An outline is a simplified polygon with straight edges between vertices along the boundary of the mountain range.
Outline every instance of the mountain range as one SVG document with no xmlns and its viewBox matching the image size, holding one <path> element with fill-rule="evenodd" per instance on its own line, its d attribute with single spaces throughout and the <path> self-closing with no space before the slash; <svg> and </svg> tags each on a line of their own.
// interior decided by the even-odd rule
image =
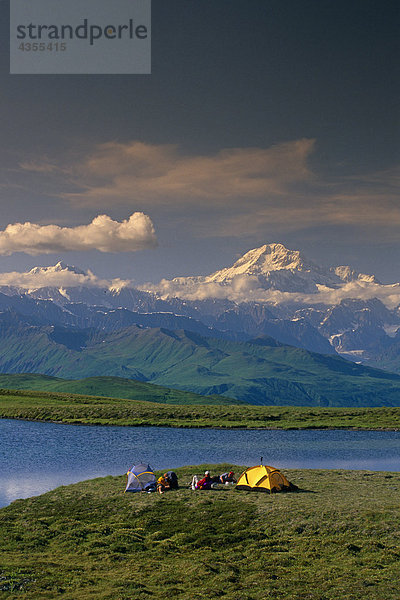
<svg viewBox="0 0 400 600">
<path fill-rule="evenodd" d="M 205 337 L 191 331 L 133 326 L 111 332 L 92 330 L 70 329 L 52 326 L 38 326 L 12 313 L 2 313 L 0 317 L 0 373 L 38 373 L 64 379 L 94 378 L 100 375 L 135 380 L 207 395 L 222 395 L 252 404 L 315 406 L 400 406 L 400 375 L 390 373 L 356 364 L 337 356 L 324 355 L 285 345 L 265 335 L 243 342 Z"/>
<path fill-rule="evenodd" d="M 266 244 L 260 247 L 250 250 L 240 258 L 230 267 L 224 268 L 204 277 L 178 277 L 173 279 L 172 283 L 185 286 L 190 286 L 194 284 L 207 284 L 216 283 L 224 285 L 231 284 L 241 278 L 239 281 L 247 283 L 249 290 L 260 289 L 265 290 L 272 289 L 284 292 L 317 293 L 321 286 L 336 289 L 344 283 L 355 281 L 371 283 L 379 283 L 374 276 L 359 273 L 347 266 L 334 267 L 329 269 L 325 269 L 308 260 L 298 251 L 289 250 L 281 244 Z"/>
<path fill-rule="evenodd" d="M 92 273 L 60 262 L 51 267 L 37 267 L 26 273 L 0 275 L 0 373 L 32 372 L 72 379 L 79 377 L 114 376 L 151 382 L 204 394 L 222 394 L 251 403 L 300 404 L 400 404 L 395 376 L 364 368 L 370 365 L 400 374 L 400 284 L 382 285 L 375 276 L 360 273 L 348 266 L 324 268 L 306 259 L 300 252 L 289 250 L 281 244 L 267 244 L 243 254 L 233 265 L 205 276 L 178 277 L 155 284 L 136 286 L 120 279 L 101 280 Z"/>
<path fill-rule="evenodd" d="M 239 340 L 245 340 L 260 335 L 268 335 L 283 343 L 316 352 L 341 355 L 357 362 L 400 371 L 396 361 L 400 344 L 400 284 L 383 285 L 374 276 L 360 273 L 348 266 L 323 268 L 306 259 L 300 252 L 289 250 L 281 244 L 267 244 L 246 253 L 231 266 L 205 276 L 178 277 L 155 284 L 134 287 L 131 282 L 117 279 L 110 282 L 102 281 L 93 274 L 60 262 L 53 267 L 35 267 L 13 284 L 4 284 L 0 273 L 0 310 L 9 310 L 38 319 L 38 323 L 83 328 L 92 327 L 109 331 L 135 324 L 144 326 L 191 330 L 206 336 Z"/>
</svg>

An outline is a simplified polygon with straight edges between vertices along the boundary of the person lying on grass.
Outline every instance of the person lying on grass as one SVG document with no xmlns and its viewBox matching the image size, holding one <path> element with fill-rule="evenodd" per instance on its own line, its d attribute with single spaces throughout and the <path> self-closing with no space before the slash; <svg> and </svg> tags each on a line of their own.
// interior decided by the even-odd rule
<svg viewBox="0 0 400 600">
<path fill-rule="evenodd" d="M 231 471 L 212 477 L 209 471 L 206 471 L 203 478 L 199 480 L 199 478 L 195 475 L 192 480 L 191 487 L 193 491 L 198 489 L 203 490 L 207 490 L 211 489 L 219 484 L 223 484 L 236 483 L 237 481 L 234 476 L 236 474 L 232 471 Z"/>
<path fill-rule="evenodd" d="M 237 481 L 235 478 L 235 474 L 233 471 L 229 471 L 213 478 L 213 483 L 219 483 L 227 485 L 227 484 L 232 483 L 237 483 Z"/>
</svg>

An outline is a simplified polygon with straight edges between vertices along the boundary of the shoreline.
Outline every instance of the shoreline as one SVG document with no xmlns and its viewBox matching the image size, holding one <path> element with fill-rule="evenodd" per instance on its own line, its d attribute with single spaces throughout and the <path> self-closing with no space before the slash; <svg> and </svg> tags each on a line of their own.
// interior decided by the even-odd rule
<svg viewBox="0 0 400 600">
<path fill-rule="evenodd" d="M 313 475 L 334 475 L 339 473 L 356 474 L 360 476 L 373 475 L 381 475 L 386 478 L 400 475 L 400 471 L 376 469 L 333 468 L 309 467 L 304 468 L 294 467 L 278 467 L 279 471 L 291 477 L 301 472 L 306 474 L 309 473 Z M 114 475 L 112 474 L 87 478 L 62 485 L 58 485 L 42 492 L 34 494 L 24 497 L 16 498 L 6 504 L 0 505 L 0 515 L 2 510 L 11 506 L 14 502 L 29 501 L 37 499 L 46 494 L 52 493 L 61 488 L 72 488 L 75 486 L 88 485 L 99 480 L 105 480 L 109 478 L 115 479 L 126 478 L 126 472 Z M 236 468 L 241 474 L 248 466 L 242 465 L 233 465 L 226 463 L 199 463 L 197 464 L 180 466 L 175 468 L 175 471 L 180 472 L 189 469 L 192 471 L 208 469 L 212 471 Z M 156 477 L 160 476 L 165 470 L 165 469 L 155 469 Z M 190 489 L 185 485 L 180 485 L 180 489 Z M 228 489 L 235 490 L 235 485 L 231 485 Z M 258 495 L 258 492 L 251 491 L 246 493 L 254 494 Z M 217 491 L 224 489 L 222 485 Z M 211 493 L 216 490 L 207 490 Z M 200 494 L 197 490 L 195 494 Z"/>
<path fill-rule="evenodd" d="M 30 422 L 47 423 L 62 425 L 89 426 L 90 427 L 144 427 L 165 428 L 188 429 L 234 430 L 243 431 L 293 431 L 307 430 L 324 431 L 331 431 L 335 430 L 342 431 L 365 431 L 400 432 L 400 427 L 383 427 L 377 428 L 371 427 L 349 426 L 321 426 L 319 427 L 311 425 L 299 426 L 277 427 L 267 426 L 262 427 L 218 426 L 195 424 L 191 425 L 185 424 L 168 424 L 136 423 L 128 424 L 87 422 L 75 421 L 64 421 L 49 419 L 36 419 L 20 417 L 4 416 L 0 416 L 0 420 L 10 420 Z"/>
<path fill-rule="evenodd" d="M 0 390 L 0 418 L 33 421 L 82 425 L 148 427 L 164 427 L 233 430 L 331 430 L 400 431 L 400 407 L 387 406 L 379 407 L 334 407 L 279 405 L 195 404 L 150 402 L 139 395 L 134 399 L 127 399 L 69 394 L 50 394 L 34 391 L 26 391 Z"/>
</svg>

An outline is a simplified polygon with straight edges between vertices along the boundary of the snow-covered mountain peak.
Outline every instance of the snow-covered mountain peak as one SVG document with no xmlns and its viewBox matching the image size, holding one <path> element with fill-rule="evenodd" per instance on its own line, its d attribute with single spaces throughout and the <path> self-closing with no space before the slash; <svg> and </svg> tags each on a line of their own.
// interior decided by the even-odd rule
<svg viewBox="0 0 400 600">
<path fill-rule="evenodd" d="M 52 266 L 44 267 L 35 267 L 30 270 L 29 274 L 37 275 L 42 274 L 44 275 L 63 271 L 64 272 L 69 271 L 67 272 L 73 273 L 79 275 L 86 275 L 86 273 L 82 270 L 77 267 L 73 266 L 67 264 L 60 260 L 56 265 Z"/>
<path fill-rule="evenodd" d="M 206 278 L 209 281 L 221 282 L 232 279 L 239 275 L 252 275 L 257 276 L 262 275 L 266 275 L 273 271 L 303 271 L 318 270 L 317 266 L 308 261 L 303 258 L 299 251 L 294 251 L 287 249 L 282 243 L 275 243 L 271 244 L 266 244 L 258 248 L 253 249 L 247 252 L 230 267 L 217 271 Z"/>
<path fill-rule="evenodd" d="M 330 270 L 333 272 L 344 282 L 361 281 L 363 282 L 380 284 L 379 280 L 373 275 L 363 274 L 365 273 L 360 273 L 353 269 L 349 266 L 337 266 L 339 267 L 334 267 Z"/>
</svg>

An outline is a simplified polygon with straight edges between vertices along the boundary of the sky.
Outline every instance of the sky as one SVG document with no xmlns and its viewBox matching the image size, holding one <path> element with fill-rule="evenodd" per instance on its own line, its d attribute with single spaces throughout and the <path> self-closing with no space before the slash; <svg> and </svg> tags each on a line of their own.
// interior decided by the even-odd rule
<svg viewBox="0 0 400 600">
<path fill-rule="evenodd" d="M 132 279 L 139 283 L 182 275 L 207 274 L 232 263 L 247 250 L 278 241 L 324 266 L 349 264 L 360 271 L 375 274 L 383 282 L 400 281 L 400 206 L 398 188 L 399 139 L 398 2 L 367 0 L 167 0 L 152 0 L 152 75 L 9 75 L 9 2 L 0 0 L 0 272 L 26 271 L 36 265 L 51 265 L 61 260 L 95 272 L 99 277 Z"/>
</svg>

